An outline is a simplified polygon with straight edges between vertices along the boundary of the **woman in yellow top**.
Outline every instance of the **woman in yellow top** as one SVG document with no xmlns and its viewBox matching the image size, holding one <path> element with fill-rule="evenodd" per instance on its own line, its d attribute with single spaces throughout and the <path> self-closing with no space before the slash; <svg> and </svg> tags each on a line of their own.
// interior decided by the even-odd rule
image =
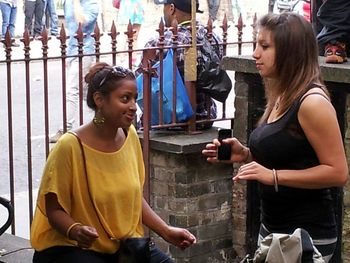
<svg viewBox="0 0 350 263">
<path fill-rule="evenodd" d="M 137 92 L 135 78 L 132 72 L 121 67 L 112 67 L 105 63 L 95 63 L 84 79 L 88 84 L 87 105 L 95 111 L 95 116 L 91 122 L 78 128 L 74 133 L 67 133 L 61 137 L 49 155 L 45 168 L 41 184 L 34 218 L 31 228 L 31 243 L 35 251 L 33 263 L 52 262 L 87 262 L 92 263 L 117 262 L 120 240 L 130 237 L 143 237 L 142 223 L 172 244 L 183 249 L 188 247 L 196 242 L 196 238 L 188 230 L 169 226 L 152 210 L 142 196 L 144 180 L 144 167 L 141 148 L 135 128 L 131 125 L 135 117 Z M 170 258 L 154 246 L 151 247 L 151 262 L 173 262 Z M 76 135 L 81 139 L 83 151 L 80 147 Z"/>
</svg>

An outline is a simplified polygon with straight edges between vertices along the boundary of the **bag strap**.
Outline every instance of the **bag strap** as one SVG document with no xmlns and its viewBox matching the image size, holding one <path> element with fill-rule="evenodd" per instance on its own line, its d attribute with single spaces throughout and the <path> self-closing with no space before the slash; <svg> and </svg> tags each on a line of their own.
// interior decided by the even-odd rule
<svg viewBox="0 0 350 263">
<path fill-rule="evenodd" d="M 83 147 L 82 142 L 80 138 L 77 133 L 72 131 L 68 131 L 68 133 L 72 134 L 77 140 L 80 147 L 83 161 L 83 167 L 86 180 L 87 184 L 87 189 L 90 201 L 95 211 L 95 213 L 98 219 L 100 224 L 110 240 L 119 240 L 117 239 L 111 235 L 109 233 L 106 229 L 102 222 L 102 221 L 98 213 L 95 205 L 92 198 L 88 176 L 86 161 L 86 157 L 85 152 Z"/>
<path fill-rule="evenodd" d="M 87 182 L 88 180 L 87 174 L 86 161 L 85 152 L 80 138 L 77 134 L 77 133 L 73 131 L 69 131 L 67 132 L 75 136 L 78 142 L 79 146 L 81 150 L 82 155 L 84 172 L 86 176 Z M 89 188 L 89 183 L 88 186 L 88 190 L 90 198 L 91 198 L 91 196 Z"/>
</svg>

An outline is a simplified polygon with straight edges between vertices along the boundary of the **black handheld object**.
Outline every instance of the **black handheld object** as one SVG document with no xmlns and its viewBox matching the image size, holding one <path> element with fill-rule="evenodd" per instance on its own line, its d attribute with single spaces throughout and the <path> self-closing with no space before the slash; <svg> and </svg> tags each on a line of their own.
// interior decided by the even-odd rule
<svg viewBox="0 0 350 263">
<path fill-rule="evenodd" d="M 218 139 L 221 145 L 218 147 L 217 154 L 217 159 L 220 160 L 230 160 L 231 158 L 231 146 L 230 144 L 226 144 L 221 141 L 224 139 L 233 137 L 232 136 L 232 130 L 230 129 L 219 129 L 218 132 Z"/>
</svg>

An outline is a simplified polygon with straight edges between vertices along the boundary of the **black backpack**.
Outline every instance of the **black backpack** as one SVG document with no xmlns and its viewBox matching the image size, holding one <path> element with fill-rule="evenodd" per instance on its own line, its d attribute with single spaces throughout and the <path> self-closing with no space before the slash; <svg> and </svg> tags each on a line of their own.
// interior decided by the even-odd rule
<svg viewBox="0 0 350 263">
<path fill-rule="evenodd" d="M 220 64 L 222 56 L 221 57 L 220 46 L 218 40 L 213 36 L 213 45 L 207 38 L 203 38 L 203 40 L 197 43 L 201 45 L 198 49 L 197 62 L 197 87 L 198 91 L 206 94 L 218 101 L 223 102 L 227 99 L 232 87 L 232 83 L 230 79 L 225 70 L 221 69 Z"/>
</svg>

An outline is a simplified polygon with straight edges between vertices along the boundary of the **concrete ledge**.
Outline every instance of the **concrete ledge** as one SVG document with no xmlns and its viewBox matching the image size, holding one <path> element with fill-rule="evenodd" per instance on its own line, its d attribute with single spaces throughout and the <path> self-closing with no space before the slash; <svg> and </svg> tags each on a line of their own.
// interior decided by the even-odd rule
<svg viewBox="0 0 350 263">
<path fill-rule="evenodd" d="M 1 249 L 0 258 L 0 262 L 13 263 L 27 263 L 32 262 L 32 259 L 34 251 L 31 247 L 29 240 L 9 234 L 4 233 L 6 234 L 1 235 L 0 238 L 0 251 Z"/>
<path fill-rule="evenodd" d="M 324 62 L 326 58 L 319 56 L 319 60 L 322 76 L 325 81 L 342 83 L 346 83 L 350 84 L 350 61 L 342 64 L 328 64 Z M 255 64 L 255 60 L 250 56 L 227 56 L 222 59 L 221 65 L 224 69 L 229 70 L 246 73 L 258 73 Z"/>
<path fill-rule="evenodd" d="M 189 135 L 182 131 L 170 131 L 164 130 L 152 131 L 150 135 L 150 148 L 154 150 L 159 150 L 164 152 L 180 154 L 188 154 L 201 152 L 207 143 L 212 141 L 217 135 L 217 128 L 214 127 L 208 130 L 202 131 L 198 134 Z M 139 134 L 142 144 L 143 142 L 143 134 Z"/>
</svg>

